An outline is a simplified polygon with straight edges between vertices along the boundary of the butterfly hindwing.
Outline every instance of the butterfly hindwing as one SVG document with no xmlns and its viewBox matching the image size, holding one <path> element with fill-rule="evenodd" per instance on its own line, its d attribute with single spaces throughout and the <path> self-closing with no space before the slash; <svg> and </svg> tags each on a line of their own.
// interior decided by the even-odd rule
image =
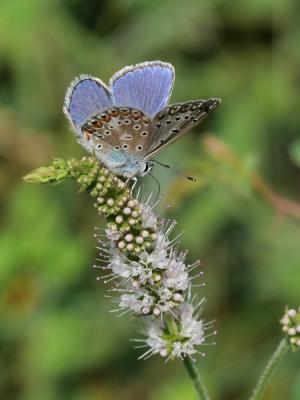
<svg viewBox="0 0 300 400">
<path fill-rule="evenodd" d="M 76 130 L 78 131 L 85 122 L 94 115 L 101 112 L 105 109 L 112 107 L 112 103 L 110 90 L 106 86 L 100 79 L 92 77 L 92 76 L 84 74 L 73 80 L 68 89 L 65 97 L 64 112 Z"/>
<path fill-rule="evenodd" d="M 109 152 L 111 150 L 117 150 L 124 153 L 138 156 L 142 159 L 145 155 L 147 149 L 146 145 L 148 137 L 150 134 L 150 120 L 141 111 L 127 107 L 123 107 L 119 108 L 115 107 L 96 115 L 88 121 L 86 123 L 82 128 L 83 134 L 86 139 L 90 143 L 93 150 L 99 155 Z"/>
<path fill-rule="evenodd" d="M 148 160 L 165 147 L 176 140 L 193 127 L 200 124 L 207 116 L 212 111 L 220 104 L 221 100 L 213 98 L 208 100 L 200 100 L 174 104 L 165 108 L 156 115 L 153 120 L 151 134 L 148 140 L 149 145 L 146 159 Z"/>
</svg>

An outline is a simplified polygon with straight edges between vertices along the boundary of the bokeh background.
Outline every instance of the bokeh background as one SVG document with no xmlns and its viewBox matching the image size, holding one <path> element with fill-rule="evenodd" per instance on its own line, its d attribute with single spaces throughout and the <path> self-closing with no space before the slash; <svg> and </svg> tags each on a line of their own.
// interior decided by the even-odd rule
<svg viewBox="0 0 300 400">
<path fill-rule="evenodd" d="M 96 281 L 92 266 L 96 254 L 93 236 L 94 226 L 102 225 L 87 195 L 79 193 L 75 183 L 66 183 L 50 187 L 25 184 L 21 179 L 29 170 L 48 163 L 53 156 L 78 157 L 84 154 L 72 135 L 62 112 L 64 93 L 71 80 L 80 73 L 90 73 L 107 81 L 116 70 L 136 62 L 159 59 L 175 64 L 177 77 L 172 102 L 219 96 L 224 101 L 204 125 L 195 129 L 160 155 L 159 159 L 197 177 L 196 184 L 175 177 L 163 169 L 156 168 L 155 173 L 162 186 L 161 210 L 167 216 L 178 220 L 178 232 L 185 230 L 182 246 L 189 249 L 189 260 L 201 258 L 207 287 L 195 290 L 207 299 L 205 318 L 215 319 L 218 332 L 217 345 L 207 348 L 207 356 L 197 362 L 214 400 L 245 399 L 281 335 L 278 321 L 286 305 L 298 306 L 300 298 L 300 34 L 299 2 L 274 0 L 232 1 L 206 0 L 101 0 L 0 0 L 0 203 L 1 211 L 0 264 L 0 398 L 12 400 L 99 400 L 126 399 L 135 400 L 192 400 L 196 395 L 180 362 L 166 364 L 157 356 L 146 362 L 137 361 L 138 353 L 127 339 L 139 335 L 137 322 L 130 317 L 115 318 L 108 312 L 113 306 L 105 296 L 105 288 Z M 265 396 L 265 400 L 300 399 L 300 369 L 299 354 L 289 354 Z M 145 190 L 157 190 L 152 180 L 147 180 Z"/>
</svg>

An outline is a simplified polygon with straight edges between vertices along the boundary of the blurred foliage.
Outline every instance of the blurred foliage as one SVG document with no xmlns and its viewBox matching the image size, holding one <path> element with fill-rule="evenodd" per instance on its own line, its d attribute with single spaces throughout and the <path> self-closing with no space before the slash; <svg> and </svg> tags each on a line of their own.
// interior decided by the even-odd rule
<svg viewBox="0 0 300 400">
<path fill-rule="evenodd" d="M 113 307 L 104 295 L 105 289 L 95 281 L 91 267 L 95 256 L 93 227 L 101 224 L 87 196 L 77 193 L 78 188 L 71 184 L 48 187 L 32 187 L 22 182 L 21 177 L 34 168 L 47 163 L 52 156 L 77 156 L 84 153 L 75 142 L 61 111 L 65 90 L 75 75 L 86 72 L 107 80 L 117 70 L 125 65 L 146 60 L 161 59 L 175 64 L 177 77 L 172 102 L 198 98 L 221 97 L 224 102 L 202 127 L 196 129 L 161 154 L 160 160 L 197 176 L 198 182 L 173 181 L 175 177 L 157 167 L 155 173 L 161 184 L 165 202 L 170 204 L 167 215 L 178 219 L 178 231 L 184 229 L 183 246 L 190 249 L 190 259 L 202 259 L 207 287 L 198 289 L 199 295 L 208 297 L 206 319 L 217 318 L 218 344 L 209 348 L 207 357 L 198 363 L 214 399 L 245 399 L 280 335 L 278 320 L 286 305 L 299 305 L 300 267 L 299 255 L 300 227 L 298 215 L 300 196 L 300 133 L 299 93 L 300 40 L 299 5 L 297 1 L 264 0 L 224 2 L 216 0 L 139 0 L 86 1 L 82 0 L 1 0 L 0 5 L 0 190 L 1 222 L 0 257 L 0 398 L 30 400 L 160 399 L 187 400 L 194 398 L 193 390 L 180 363 L 165 365 L 158 357 L 141 363 L 127 338 L 138 336 L 135 320 L 124 317 L 116 320 L 108 311 Z M 300 380 L 299 357 L 290 354 L 264 398 L 275 400 L 300 398 Z M 146 186 L 151 189 L 154 183 L 148 179 Z"/>
</svg>

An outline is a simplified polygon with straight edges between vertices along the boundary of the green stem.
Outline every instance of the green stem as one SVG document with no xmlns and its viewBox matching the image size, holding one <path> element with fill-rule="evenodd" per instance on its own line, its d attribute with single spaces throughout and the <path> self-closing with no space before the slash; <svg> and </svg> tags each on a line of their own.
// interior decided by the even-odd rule
<svg viewBox="0 0 300 400">
<path fill-rule="evenodd" d="M 209 400 L 209 396 L 205 387 L 201 379 L 200 374 L 195 364 L 189 357 L 185 357 L 183 361 L 184 364 L 193 382 L 195 388 L 198 395 L 198 399 L 201 400 Z"/>
<path fill-rule="evenodd" d="M 184 364 L 189 374 L 189 375 L 193 382 L 195 388 L 198 395 L 198 399 L 201 400 L 209 400 L 209 397 L 205 387 L 201 379 L 200 374 L 196 367 L 194 362 L 192 361 L 190 357 L 185 357 L 183 361 Z M 176 322 L 172 316 L 168 315 L 165 316 L 165 321 L 167 325 L 169 333 L 174 335 L 177 336 L 178 334 L 178 327 Z"/>
<path fill-rule="evenodd" d="M 280 341 L 280 342 L 268 363 L 265 368 L 260 378 L 259 379 L 257 384 L 250 399 L 251 400 L 257 400 L 261 399 L 264 393 L 267 386 L 270 382 L 280 363 L 283 359 L 285 355 L 288 351 L 290 346 L 287 339 L 285 338 Z"/>
</svg>

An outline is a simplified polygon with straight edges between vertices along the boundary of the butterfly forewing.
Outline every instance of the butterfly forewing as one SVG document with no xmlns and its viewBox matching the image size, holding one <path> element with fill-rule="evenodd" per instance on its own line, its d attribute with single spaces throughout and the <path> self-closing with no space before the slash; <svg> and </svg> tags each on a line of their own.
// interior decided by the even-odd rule
<svg viewBox="0 0 300 400">
<path fill-rule="evenodd" d="M 148 148 L 146 157 L 147 161 L 163 148 L 176 140 L 193 127 L 201 123 L 211 111 L 212 111 L 220 104 L 221 100 L 212 98 L 214 99 L 191 101 L 184 103 L 179 103 L 166 107 L 155 116 L 152 122 L 151 134 L 148 139 Z"/>
<path fill-rule="evenodd" d="M 110 87 L 112 92 L 112 96 L 115 106 L 120 107 L 124 106 L 138 109 L 144 112 L 150 117 L 154 117 L 154 115 L 166 106 L 172 91 L 175 75 L 174 67 L 171 64 L 159 61 L 146 62 L 125 68 L 115 74 L 110 81 Z"/>
</svg>

